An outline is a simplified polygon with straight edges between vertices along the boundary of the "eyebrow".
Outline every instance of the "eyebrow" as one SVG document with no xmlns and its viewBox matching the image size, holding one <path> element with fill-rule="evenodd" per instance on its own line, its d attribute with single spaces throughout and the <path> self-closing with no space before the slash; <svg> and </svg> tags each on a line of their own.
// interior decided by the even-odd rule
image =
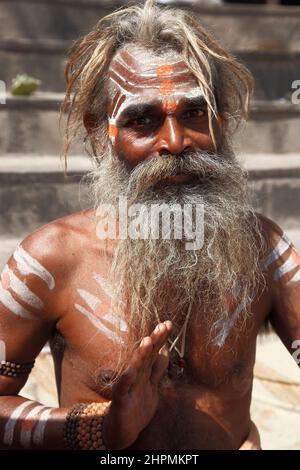
<svg viewBox="0 0 300 470">
<path fill-rule="evenodd" d="M 147 103 L 139 103 L 130 105 L 124 109 L 118 118 L 117 124 L 124 121 L 138 118 L 154 111 L 160 101 L 159 100 L 155 100 Z M 193 98 L 183 96 L 178 103 L 188 107 L 206 107 L 207 103 L 204 96 L 192 97 Z"/>
</svg>

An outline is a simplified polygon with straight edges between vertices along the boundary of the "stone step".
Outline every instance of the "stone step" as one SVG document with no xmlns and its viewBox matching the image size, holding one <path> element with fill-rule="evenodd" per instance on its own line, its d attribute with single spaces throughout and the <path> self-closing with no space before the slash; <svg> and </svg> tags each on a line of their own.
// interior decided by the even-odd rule
<svg viewBox="0 0 300 470">
<path fill-rule="evenodd" d="M 0 157 L 0 237 L 17 237 L 21 234 L 29 232 L 50 221 L 77 210 L 85 208 L 90 206 L 87 188 L 83 182 L 79 184 L 82 175 L 91 168 L 91 164 L 87 157 L 76 156 L 70 158 L 68 176 L 64 175 L 62 162 L 53 156 L 46 156 L 42 157 L 13 155 Z M 290 230 L 299 230 L 300 226 L 300 154 L 274 155 L 251 155 L 245 154 L 240 157 L 249 174 L 255 206 L 258 210 L 276 221 L 283 227 Z"/>
<path fill-rule="evenodd" d="M 7 96 L 5 104 L 0 105 L 0 156 L 12 153 L 24 153 L 40 155 L 60 155 L 62 148 L 62 136 L 59 130 L 59 116 L 58 112 L 63 96 L 62 94 L 40 92 L 31 97 L 15 97 Z M 291 104 L 287 101 L 257 101 L 253 103 L 252 112 L 249 122 L 239 130 L 236 139 L 237 150 L 248 153 L 275 153 L 300 152 L 299 126 L 300 122 L 300 106 Z M 83 144 L 74 145 L 73 154 L 79 155 L 84 153 Z"/>
<path fill-rule="evenodd" d="M 197 1 L 169 1 L 165 0 L 160 3 L 187 8 L 199 16 L 203 24 L 215 32 L 219 39 L 231 49 L 250 50 L 283 50 L 300 51 L 300 11 L 298 7 L 271 5 L 208 5 L 204 5 Z M 90 30 L 99 18 L 119 7 L 128 5 L 128 1 L 124 0 L 65 0 L 0 0 L 0 20 L 1 24 L 0 37 L 5 38 L 11 38 L 26 37 L 31 38 L 74 39 Z"/>
<path fill-rule="evenodd" d="M 65 91 L 64 71 L 67 55 L 75 41 L 54 39 L 0 38 L 0 79 L 5 82 L 9 91 L 12 79 L 19 73 L 26 73 L 34 76 L 42 81 L 41 91 L 61 92 Z M 300 51 L 272 51 L 238 50 L 234 47 L 233 54 L 251 70 L 256 82 L 256 98 L 261 99 L 269 99 L 290 98 L 292 91 L 292 82 L 299 79 L 300 59 Z"/>
</svg>

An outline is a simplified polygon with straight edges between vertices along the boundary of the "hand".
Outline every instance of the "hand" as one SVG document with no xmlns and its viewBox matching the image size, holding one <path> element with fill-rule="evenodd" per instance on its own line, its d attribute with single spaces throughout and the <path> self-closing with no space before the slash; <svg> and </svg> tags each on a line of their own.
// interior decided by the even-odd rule
<svg viewBox="0 0 300 470">
<path fill-rule="evenodd" d="M 169 320 L 158 325 L 151 334 L 143 339 L 138 347 L 134 352 L 128 368 L 113 386 L 112 391 L 112 401 L 109 412 L 104 419 L 103 426 L 103 434 L 104 442 L 110 450 L 127 448 L 134 443 L 142 430 L 150 423 L 157 409 L 159 397 L 158 392 L 158 387 L 160 380 L 168 366 L 169 362 L 169 354 L 166 344 L 172 329 L 172 324 Z"/>
</svg>

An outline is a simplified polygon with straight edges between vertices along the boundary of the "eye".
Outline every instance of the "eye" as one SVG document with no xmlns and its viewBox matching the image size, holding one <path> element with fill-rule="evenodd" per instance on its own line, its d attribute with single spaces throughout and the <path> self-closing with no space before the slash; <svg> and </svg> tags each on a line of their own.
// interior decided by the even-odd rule
<svg viewBox="0 0 300 470">
<path fill-rule="evenodd" d="M 142 128 L 148 126 L 149 126 L 153 123 L 153 119 L 152 119 L 149 117 L 145 116 L 141 116 L 134 119 L 131 119 L 126 125 L 127 127 L 138 128 Z"/>
<path fill-rule="evenodd" d="M 203 117 L 205 114 L 205 110 L 202 108 L 193 108 L 195 109 L 191 109 L 185 112 L 184 111 L 183 118 L 186 119 L 200 118 Z"/>
</svg>

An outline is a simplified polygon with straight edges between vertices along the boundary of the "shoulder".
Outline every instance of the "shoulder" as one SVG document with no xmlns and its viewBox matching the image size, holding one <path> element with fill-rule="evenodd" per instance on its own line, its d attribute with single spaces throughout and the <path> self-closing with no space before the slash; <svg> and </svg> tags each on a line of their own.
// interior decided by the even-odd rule
<svg viewBox="0 0 300 470">
<path fill-rule="evenodd" d="M 81 261 L 84 251 L 82 247 L 90 244 L 90 241 L 93 236 L 93 210 L 89 209 L 84 211 L 77 212 L 49 223 L 28 235 L 16 248 L 4 269 L 2 276 L 9 282 L 9 274 L 17 282 L 21 283 L 26 286 L 26 290 L 43 300 L 43 304 L 45 307 L 45 314 L 51 315 L 52 319 L 58 312 L 57 305 L 57 301 L 65 290 L 65 288 L 73 273 Z"/>
<path fill-rule="evenodd" d="M 271 219 L 259 213 L 256 213 L 257 218 L 260 226 L 261 234 L 263 238 L 268 246 L 272 246 L 277 243 L 278 239 L 284 235 L 284 232 L 282 228 L 275 222 Z"/>
<path fill-rule="evenodd" d="M 285 286 L 289 285 L 300 278 L 298 273 L 300 268 L 300 257 L 292 241 L 284 230 L 276 223 L 270 219 L 260 214 L 258 214 L 263 236 L 266 243 L 264 256 L 262 260 L 262 266 L 265 271 L 268 271 L 271 276 L 272 282 L 277 289 L 281 285 Z"/>
</svg>

